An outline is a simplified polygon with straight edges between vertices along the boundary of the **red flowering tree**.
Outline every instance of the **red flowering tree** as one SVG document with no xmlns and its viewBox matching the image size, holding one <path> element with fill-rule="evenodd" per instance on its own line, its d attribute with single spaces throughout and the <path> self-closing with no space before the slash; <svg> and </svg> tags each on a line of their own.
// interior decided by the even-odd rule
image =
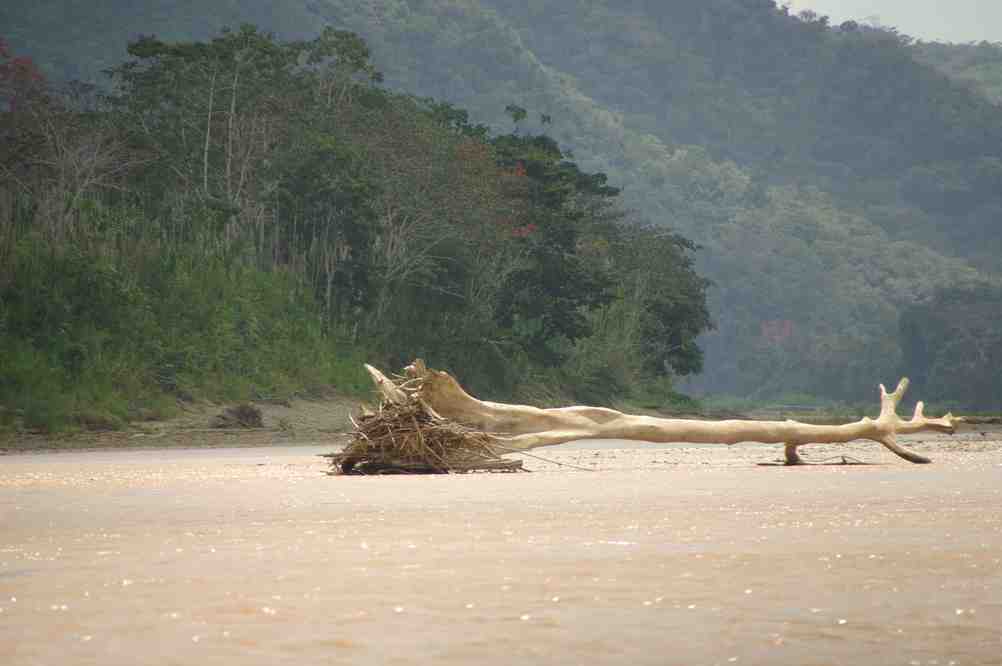
<svg viewBox="0 0 1002 666">
<path fill-rule="evenodd" d="M 14 55 L 6 41 L 0 39 L 0 189 L 27 195 L 33 203 L 30 224 L 51 240 L 82 239 L 78 233 L 80 210 L 86 199 L 97 192 L 118 186 L 121 178 L 135 161 L 127 158 L 115 131 L 97 114 L 89 113 L 84 98 L 85 86 L 70 87 L 68 95 L 54 89 L 29 57 Z"/>
<path fill-rule="evenodd" d="M 6 41 L 0 36 L 0 108 L 5 111 L 16 112 L 26 101 L 44 94 L 46 86 L 45 78 L 29 56 L 15 56 Z"/>
</svg>

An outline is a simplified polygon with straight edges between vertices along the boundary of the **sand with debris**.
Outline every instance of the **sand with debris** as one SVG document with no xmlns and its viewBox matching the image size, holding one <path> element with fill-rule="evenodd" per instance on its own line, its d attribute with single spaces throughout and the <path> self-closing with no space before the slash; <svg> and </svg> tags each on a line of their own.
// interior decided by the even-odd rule
<svg viewBox="0 0 1002 666">
<path fill-rule="evenodd" d="M 909 465 L 874 444 L 805 448 L 807 457 L 841 463 L 843 454 L 872 464 L 789 468 L 758 465 L 779 457 L 779 447 L 754 444 L 725 447 L 598 442 L 541 449 L 535 453 L 568 466 L 524 456 L 531 473 L 393 477 L 330 477 L 321 454 L 333 450 L 325 438 L 311 446 L 203 450 L 161 449 L 9 455 L 0 458 L 0 656 L 2 664 L 262 663 L 463 664 L 1002 664 L 1002 442 L 999 433 L 968 431 L 953 437 L 913 437 L 907 444 L 935 459 L 934 465 Z"/>
</svg>

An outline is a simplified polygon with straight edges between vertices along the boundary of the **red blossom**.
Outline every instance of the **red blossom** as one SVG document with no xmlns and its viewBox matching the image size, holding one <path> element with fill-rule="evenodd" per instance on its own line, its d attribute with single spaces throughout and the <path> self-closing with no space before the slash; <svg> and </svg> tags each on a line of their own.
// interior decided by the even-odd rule
<svg viewBox="0 0 1002 666">
<path fill-rule="evenodd" d="M 534 232 L 538 230 L 538 226 L 534 223 L 530 223 L 525 225 L 518 227 L 512 230 L 512 236 L 519 238 L 524 238 L 530 235 Z"/>
<path fill-rule="evenodd" d="M 17 107 L 17 102 L 19 98 L 28 96 L 39 91 L 44 84 L 45 78 L 30 58 L 26 56 L 12 56 L 8 43 L 0 37 L 0 107 L 4 98 L 10 111 L 15 111 Z"/>
</svg>

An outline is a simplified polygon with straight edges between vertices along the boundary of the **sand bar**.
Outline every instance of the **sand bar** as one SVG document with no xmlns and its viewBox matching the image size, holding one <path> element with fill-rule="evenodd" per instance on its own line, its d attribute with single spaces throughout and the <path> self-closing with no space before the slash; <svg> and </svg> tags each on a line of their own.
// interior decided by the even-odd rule
<svg viewBox="0 0 1002 666">
<path fill-rule="evenodd" d="M 1002 444 L 990 434 L 968 433 L 955 438 L 927 437 L 907 444 L 935 459 L 934 465 L 911 466 L 873 444 L 805 449 L 816 461 L 845 453 L 874 464 L 789 468 L 757 466 L 780 455 L 776 446 L 700 447 L 604 442 L 539 449 L 541 455 L 594 473 L 525 458 L 533 473 L 351 478 L 325 476 L 327 445 L 241 449 L 116 451 L 15 455 L 0 457 L 0 664 L 264 663 L 461 664 L 1002 664 Z"/>
</svg>

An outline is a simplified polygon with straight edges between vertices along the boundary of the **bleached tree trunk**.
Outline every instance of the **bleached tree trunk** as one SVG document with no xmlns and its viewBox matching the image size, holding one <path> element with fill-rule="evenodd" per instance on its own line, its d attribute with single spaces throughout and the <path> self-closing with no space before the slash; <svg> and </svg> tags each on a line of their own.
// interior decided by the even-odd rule
<svg viewBox="0 0 1002 666">
<path fill-rule="evenodd" d="M 211 133 L 215 87 L 218 71 L 214 70 L 212 75 L 209 92 L 208 101 L 208 107 L 205 128 L 205 136 L 203 148 L 203 194 L 209 195 L 209 158 L 211 143 Z"/>
<path fill-rule="evenodd" d="M 421 360 L 406 368 L 408 379 L 398 385 L 372 366 L 365 366 L 385 400 L 396 403 L 408 400 L 420 400 L 437 415 L 490 434 L 501 444 L 512 450 L 525 450 L 585 439 L 620 439 L 659 442 L 722 443 L 755 442 L 784 444 L 787 464 L 801 464 L 796 448 L 810 443 L 841 443 L 862 439 L 879 442 L 899 456 L 913 463 L 929 463 L 930 459 L 902 447 L 897 441 L 897 435 L 928 431 L 953 433 L 961 418 L 949 414 L 940 418 L 929 418 L 923 415 L 923 402 L 918 402 L 912 420 L 904 421 L 895 412 L 909 384 L 905 377 L 890 394 L 881 384 L 881 408 L 879 416 L 841 425 L 815 425 L 790 420 L 780 421 L 671 419 L 625 414 L 612 409 L 581 406 L 546 409 L 478 400 L 467 393 L 450 374 L 426 368 Z"/>
</svg>

